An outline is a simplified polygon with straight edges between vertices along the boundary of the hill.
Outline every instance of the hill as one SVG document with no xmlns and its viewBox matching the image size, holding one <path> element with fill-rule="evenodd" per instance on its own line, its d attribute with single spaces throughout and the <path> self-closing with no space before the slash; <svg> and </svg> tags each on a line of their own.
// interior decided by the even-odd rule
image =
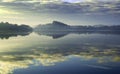
<svg viewBox="0 0 120 74">
<path fill-rule="evenodd" d="M 52 21 L 54 22 L 43 25 L 39 25 L 34 28 L 35 31 L 65 31 L 71 28 L 70 27 L 70 26 L 61 22 L 56 21 Z"/>
<path fill-rule="evenodd" d="M 11 33 L 24 32 L 31 32 L 32 30 L 32 28 L 30 26 L 22 24 L 23 25 L 11 24 L 7 22 L 3 23 L 5 22 L 1 22 L 0 25 L 0 33 Z"/>
<path fill-rule="evenodd" d="M 33 29 L 36 31 L 50 31 L 48 32 L 53 31 L 120 31 L 120 25 L 107 26 L 101 25 L 103 26 L 70 26 L 61 22 L 56 21 L 52 21 L 54 22 L 47 24 L 43 25 L 39 25 Z"/>
</svg>

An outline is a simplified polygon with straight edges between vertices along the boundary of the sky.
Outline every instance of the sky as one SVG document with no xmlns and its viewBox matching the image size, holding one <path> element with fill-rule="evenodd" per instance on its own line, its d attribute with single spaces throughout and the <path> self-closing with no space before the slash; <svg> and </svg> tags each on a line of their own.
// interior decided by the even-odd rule
<svg viewBox="0 0 120 74">
<path fill-rule="evenodd" d="M 31 26 L 35 26 L 39 24 L 44 24 L 49 23 L 55 20 L 58 21 L 71 25 L 97 25 L 101 24 L 106 25 L 120 25 L 120 20 L 119 22 L 120 16 L 120 0 L 0 0 L 0 21 L 8 22 L 12 23 L 21 24 L 26 24 Z"/>
</svg>

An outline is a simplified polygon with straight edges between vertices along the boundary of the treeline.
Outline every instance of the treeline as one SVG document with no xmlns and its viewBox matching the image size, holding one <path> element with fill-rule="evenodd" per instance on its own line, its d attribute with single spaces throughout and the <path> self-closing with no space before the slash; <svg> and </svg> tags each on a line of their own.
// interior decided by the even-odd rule
<svg viewBox="0 0 120 74">
<path fill-rule="evenodd" d="M 32 28 L 30 26 L 22 24 L 21 25 L 15 24 L 11 24 L 7 22 L 1 22 L 0 25 L 0 32 L 4 33 L 5 32 L 9 32 L 7 33 L 12 32 L 31 32 L 32 30 Z"/>
<path fill-rule="evenodd" d="M 93 31 L 120 31 L 120 25 L 105 26 L 101 25 L 102 26 L 71 26 L 71 29 L 76 30 L 80 30 Z"/>
</svg>

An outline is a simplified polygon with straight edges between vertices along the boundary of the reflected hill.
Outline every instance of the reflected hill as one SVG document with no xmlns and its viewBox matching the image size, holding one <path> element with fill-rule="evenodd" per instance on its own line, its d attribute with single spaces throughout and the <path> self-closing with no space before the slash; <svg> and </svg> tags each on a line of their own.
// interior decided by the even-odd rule
<svg viewBox="0 0 120 74">
<path fill-rule="evenodd" d="M 15 32 L 17 33 L 0 33 L 0 39 L 9 39 L 11 37 L 24 36 L 26 36 L 30 34 L 32 32 L 22 32 L 24 33 L 20 32 L 21 33 Z"/>
<path fill-rule="evenodd" d="M 47 31 L 49 32 L 45 31 L 35 31 L 35 33 L 37 33 L 39 35 L 43 35 L 52 37 L 54 39 L 60 38 L 65 36 L 69 34 L 71 32 L 67 31 L 63 32 L 59 31 Z"/>
<path fill-rule="evenodd" d="M 30 26 L 22 24 L 23 25 L 11 24 L 7 22 L 3 23 L 5 22 L 1 22 L 0 25 L 0 38 L 3 39 L 8 39 L 10 37 L 15 37 L 19 35 L 22 36 L 28 35 L 32 32 L 32 28 Z"/>
<path fill-rule="evenodd" d="M 38 26 L 34 28 L 34 32 L 38 34 L 39 35 L 44 35 L 53 37 L 53 39 L 55 39 L 60 38 L 72 33 L 75 34 L 90 34 L 94 33 L 103 34 L 120 34 L 120 26 L 70 26 L 66 24 L 56 21 L 52 21 L 54 22 L 48 24 L 42 25 L 38 25 Z"/>
<path fill-rule="evenodd" d="M 39 35 L 43 35 L 52 37 L 53 39 L 57 39 L 68 35 L 69 34 L 107 34 L 120 35 L 120 31 L 35 31 L 35 33 L 37 33 Z"/>
</svg>

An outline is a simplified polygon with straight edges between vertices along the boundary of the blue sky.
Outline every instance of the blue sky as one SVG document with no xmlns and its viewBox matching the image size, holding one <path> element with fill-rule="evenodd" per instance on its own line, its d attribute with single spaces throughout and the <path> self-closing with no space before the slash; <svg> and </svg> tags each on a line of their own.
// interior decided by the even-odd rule
<svg viewBox="0 0 120 74">
<path fill-rule="evenodd" d="M 60 21 L 66 23 L 70 25 L 96 25 L 100 24 L 111 25 L 115 25 L 120 24 L 120 20 L 119 22 L 120 16 L 120 0 L 85 0 L 0 0 L 0 20 L 3 21 L 7 21 L 13 23 L 22 24 L 27 24 L 33 26 L 40 24 L 43 24 L 52 22 L 54 20 Z"/>
</svg>

